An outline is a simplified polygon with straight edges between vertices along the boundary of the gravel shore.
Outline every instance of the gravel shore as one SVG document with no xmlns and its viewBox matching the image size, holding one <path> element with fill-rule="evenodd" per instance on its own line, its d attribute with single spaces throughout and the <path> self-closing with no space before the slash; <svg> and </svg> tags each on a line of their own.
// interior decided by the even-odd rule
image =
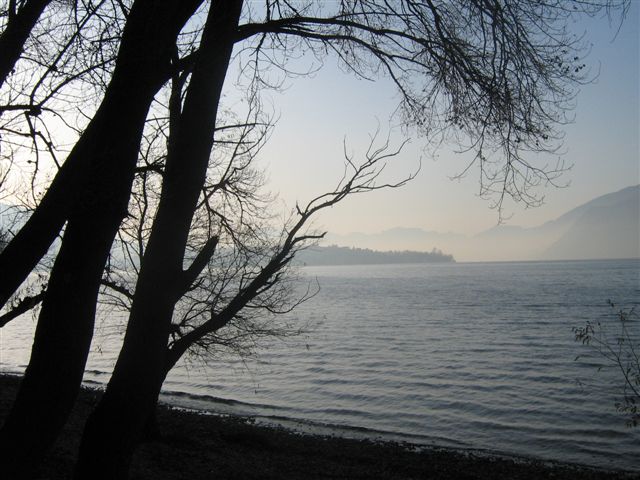
<svg viewBox="0 0 640 480">
<path fill-rule="evenodd" d="M 332 479 L 459 479 L 463 480 L 528 479 L 639 479 L 640 475 L 621 472 L 610 472 L 577 466 L 493 456 L 445 449 L 417 449 L 405 444 L 347 439 L 331 436 L 302 435 L 282 428 L 257 425 L 249 420 L 235 417 L 199 414 L 161 406 L 158 410 L 158 421 L 162 436 L 140 446 L 134 458 L 131 474 L 132 479 Z M 83 389 L 70 419 L 61 436 L 47 458 L 38 478 L 51 480 L 70 478 L 85 418 L 101 395 L 100 391 Z M 0 376 L 0 419 L 4 419 L 16 393 L 19 377 Z"/>
</svg>

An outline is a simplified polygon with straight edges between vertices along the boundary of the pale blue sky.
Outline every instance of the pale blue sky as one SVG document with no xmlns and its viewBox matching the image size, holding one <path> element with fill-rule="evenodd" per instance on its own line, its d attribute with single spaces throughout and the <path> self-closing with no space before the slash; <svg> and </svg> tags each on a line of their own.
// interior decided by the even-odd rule
<svg viewBox="0 0 640 480">
<path fill-rule="evenodd" d="M 514 214 L 507 223 L 532 227 L 547 221 L 597 196 L 640 183 L 639 60 L 639 29 L 640 3 L 633 0 L 629 14 L 617 36 L 617 24 L 610 26 L 606 18 L 576 24 L 576 32 L 584 32 L 593 46 L 586 61 L 593 73 L 600 73 L 594 82 L 583 87 L 578 97 L 574 123 L 566 128 L 564 161 L 574 167 L 562 177 L 570 186 L 564 189 L 545 188 L 538 191 L 545 195 L 545 205 L 528 210 L 519 205 L 507 205 L 506 213 Z M 272 94 L 270 100 L 280 120 L 262 156 L 270 180 L 269 187 L 291 206 L 296 199 L 302 202 L 334 185 L 342 170 L 342 140 L 346 137 L 354 153 L 362 152 L 368 141 L 368 136 L 380 124 L 384 127 L 396 104 L 392 85 L 384 80 L 374 83 L 360 80 L 340 72 L 330 60 L 314 77 L 289 80 L 284 95 Z M 498 219 L 496 211 L 489 208 L 489 203 L 478 197 L 478 176 L 472 171 L 465 179 L 452 181 L 450 177 L 461 171 L 465 164 L 463 157 L 445 147 L 440 150 L 437 159 L 424 157 L 419 177 L 402 189 L 369 194 L 349 199 L 321 217 L 316 225 L 336 233 L 375 232 L 394 227 L 416 227 L 443 232 L 450 231 L 472 234 L 494 226 Z M 390 173 L 398 178 L 414 169 L 419 157 L 419 142 L 413 142 L 393 164 Z"/>
</svg>

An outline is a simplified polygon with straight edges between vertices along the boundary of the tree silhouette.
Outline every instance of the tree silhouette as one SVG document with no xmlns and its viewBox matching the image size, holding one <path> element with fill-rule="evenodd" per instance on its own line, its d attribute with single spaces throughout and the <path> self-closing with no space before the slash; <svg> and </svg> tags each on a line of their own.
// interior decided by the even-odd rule
<svg viewBox="0 0 640 480">
<path fill-rule="evenodd" d="M 50 3 L 33 29 L 42 28 L 53 41 L 44 48 L 39 36 L 30 35 L 13 74 L 5 78 L 3 118 L 13 174 L 22 173 L 18 160 L 28 146 L 36 157 L 30 171 L 32 182 L 45 158 L 57 170 L 29 219 L 0 254 L 0 304 L 4 306 L 62 231 L 62 238 L 44 295 L 30 360 L 14 406 L 0 433 L 0 453 L 4 467 L 16 475 L 37 464 L 60 430 L 77 394 L 92 336 L 96 305 L 101 285 L 127 298 L 131 309 L 122 351 L 104 396 L 86 426 L 76 477 L 123 478 L 141 430 L 154 405 L 168 368 L 192 346 L 205 346 L 224 328 L 236 325 L 252 302 L 277 310 L 279 285 L 294 253 L 318 236 L 304 229 L 313 214 L 353 194 L 392 185 L 381 180 L 380 171 L 394 150 L 373 146 L 360 163 L 346 157 L 346 175 L 336 188 L 299 207 L 274 244 L 250 232 L 256 209 L 241 209 L 256 203 L 239 201 L 233 204 L 241 211 L 227 212 L 212 200 L 220 191 L 230 195 L 246 181 L 214 173 L 223 146 L 224 88 L 231 65 L 239 67 L 238 85 L 253 98 L 288 76 L 287 59 L 309 54 L 320 61 L 328 55 L 336 56 L 344 68 L 363 78 L 390 77 L 400 95 L 399 113 L 406 129 L 429 138 L 453 140 L 474 150 L 483 194 L 492 195 L 499 208 L 506 195 L 533 205 L 538 201 L 533 186 L 555 180 L 562 169 L 535 164 L 528 153 L 555 152 L 577 86 L 585 78 L 579 40 L 566 27 L 573 16 L 626 6 L 625 2 L 504 1 L 399 1 L 291 2 L 272 0 L 259 4 L 230 0 L 212 2 L 167 0 L 95 1 Z M 205 274 L 215 259 L 222 232 L 233 237 L 244 253 L 229 264 L 240 276 L 227 283 L 236 289 L 193 323 L 178 314 L 184 297 L 217 277 Z M 148 230 L 139 236 L 135 289 L 127 289 L 110 279 L 109 254 L 116 237 L 127 239 L 128 212 L 140 205 L 134 227 Z M 77 138 L 64 160 L 60 159 L 55 124 L 68 125 Z M 237 160 L 244 144 L 241 136 L 232 140 Z M 157 203 L 140 201 L 151 188 L 157 193 Z M 246 255 L 260 238 L 265 248 Z M 254 191 L 250 181 L 243 193 L 251 197 Z"/>
<path fill-rule="evenodd" d="M 637 407 L 640 402 L 640 357 L 638 349 L 638 322 L 640 318 L 634 308 L 619 308 L 609 299 L 607 302 L 614 312 L 609 318 L 594 322 L 588 320 L 584 326 L 573 328 L 575 340 L 589 347 L 596 356 L 606 361 L 605 367 L 609 368 L 609 375 L 617 380 L 616 385 L 622 384 L 621 392 L 622 398 L 615 405 L 617 410 L 627 417 L 627 426 L 632 427 L 637 427 L 640 420 L 640 414 Z M 614 328 L 610 328 L 613 322 Z M 580 359 L 580 354 L 576 359 Z"/>
</svg>

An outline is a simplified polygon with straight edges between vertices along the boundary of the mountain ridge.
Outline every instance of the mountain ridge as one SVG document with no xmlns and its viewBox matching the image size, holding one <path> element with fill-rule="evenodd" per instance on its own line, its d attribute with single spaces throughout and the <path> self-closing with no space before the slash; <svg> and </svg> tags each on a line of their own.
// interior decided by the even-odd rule
<svg viewBox="0 0 640 480">
<path fill-rule="evenodd" d="M 633 185 L 595 198 L 564 213 L 558 217 L 533 227 L 524 227 L 516 225 L 497 225 L 472 236 L 452 232 L 442 233 L 414 227 L 398 227 L 385 230 L 377 234 L 366 234 L 360 233 L 344 235 L 327 234 L 327 242 L 332 244 L 379 250 L 405 250 L 428 251 L 434 248 L 441 249 L 451 254 L 459 261 L 558 260 L 609 258 L 640 258 L 640 185 Z"/>
<path fill-rule="evenodd" d="M 595 198 L 569 210 L 556 218 L 533 227 L 524 227 L 516 225 L 497 225 L 472 236 L 454 232 L 440 232 L 414 227 L 395 227 L 373 234 L 357 232 L 345 235 L 327 234 L 322 245 L 327 246 L 332 245 L 380 251 L 398 251 L 431 252 L 435 249 L 445 251 L 459 261 L 562 260 L 612 258 L 640 258 L 640 185 L 634 185 Z M 26 213 L 21 209 L 8 205 L 0 205 L 0 229 L 15 230 L 24 220 Z"/>
</svg>

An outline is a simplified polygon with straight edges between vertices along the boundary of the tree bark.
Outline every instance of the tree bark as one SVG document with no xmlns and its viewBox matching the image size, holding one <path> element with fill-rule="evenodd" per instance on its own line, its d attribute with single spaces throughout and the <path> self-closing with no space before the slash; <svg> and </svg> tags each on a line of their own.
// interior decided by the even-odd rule
<svg viewBox="0 0 640 480">
<path fill-rule="evenodd" d="M 214 1 L 209 12 L 177 131 L 172 131 L 159 207 L 141 267 L 124 343 L 107 389 L 98 406 L 89 419 L 85 428 L 75 478 L 121 479 L 127 476 L 131 457 L 146 420 L 156 404 L 159 392 L 165 376 L 169 330 L 175 304 L 184 292 L 182 286 L 184 253 L 190 227 L 200 191 L 205 181 L 219 101 L 234 42 L 242 4 L 241 0 Z"/>
<path fill-rule="evenodd" d="M 91 159 L 75 170 L 69 169 L 76 177 L 73 205 L 66 203 L 70 211 L 61 247 L 53 267 L 37 325 L 31 358 L 14 405 L 0 433 L 0 462 L 10 478 L 28 477 L 57 436 L 73 405 L 79 389 L 92 337 L 97 296 L 102 272 L 114 237 L 126 211 L 141 137 L 147 113 L 153 98 L 165 79 L 178 32 L 201 1 L 175 1 L 138 0 L 133 6 L 124 31 L 116 68 L 102 104 L 91 125 L 76 147 L 84 154 L 77 158 Z"/>
</svg>

